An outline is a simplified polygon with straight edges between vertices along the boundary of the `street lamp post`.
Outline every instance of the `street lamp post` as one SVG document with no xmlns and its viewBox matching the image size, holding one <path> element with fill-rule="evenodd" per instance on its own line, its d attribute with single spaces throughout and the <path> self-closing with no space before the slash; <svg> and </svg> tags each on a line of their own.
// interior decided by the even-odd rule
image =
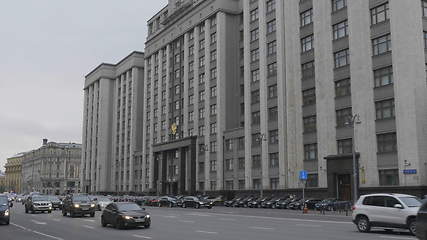
<svg viewBox="0 0 427 240">
<path fill-rule="evenodd" d="M 356 202 L 358 198 L 359 183 L 358 170 L 359 172 L 358 166 L 358 162 L 356 158 L 355 142 L 356 132 L 356 124 L 361 124 L 360 115 L 358 114 L 354 114 L 349 120 L 346 124 L 348 126 L 353 128 L 352 151 L 353 171 L 353 203 L 357 203 Z"/>
<path fill-rule="evenodd" d="M 209 154 L 209 146 L 206 144 L 201 144 L 203 145 L 198 145 L 200 146 L 200 150 L 204 152 L 204 154 Z M 206 189 L 204 186 L 203 190 L 203 194 L 206 195 Z M 208 183 L 205 183 L 206 186 Z M 210 163 L 206 163 L 204 164 L 208 164 Z"/>
<path fill-rule="evenodd" d="M 267 135 L 264 133 L 260 133 L 256 140 L 259 142 L 260 142 L 261 152 L 261 166 L 262 164 L 262 143 L 263 141 L 267 141 Z M 262 172 L 261 176 L 260 193 L 260 197 L 263 198 L 263 175 L 264 173 Z"/>
</svg>

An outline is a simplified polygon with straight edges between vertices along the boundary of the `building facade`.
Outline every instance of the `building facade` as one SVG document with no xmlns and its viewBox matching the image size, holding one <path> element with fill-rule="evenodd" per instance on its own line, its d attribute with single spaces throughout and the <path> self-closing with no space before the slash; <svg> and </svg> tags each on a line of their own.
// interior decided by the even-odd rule
<svg viewBox="0 0 427 240">
<path fill-rule="evenodd" d="M 345 0 L 170 0 L 169 4 L 148 21 L 148 35 L 145 48 L 145 65 L 142 162 L 142 190 L 166 194 L 224 190 L 267 191 L 299 189 L 303 186 L 297 174 L 302 170 L 308 171 L 307 188 L 322 189 L 326 195 L 343 199 L 351 199 L 352 173 L 352 147 L 354 142 L 357 157 L 360 189 L 367 191 L 399 191 L 427 189 L 427 130 L 426 86 L 427 2 L 420 0 L 409 1 L 389 0 L 350 1 Z"/>
<path fill-rule="evenodd" d="M 144 64 L 144 55 L 140 52 L 134 52 L 116 64 L 101 64 L 86 76 L 84 90 L 83 144 L 82 149 L 81 173 L 82 192 L 119 192 L 142 191 L 141 179 L 142 173 L 141 163 L 142 133 L 142 115 Z"/>
<path fill-rule="evenodd" d="M 4 167 L 5 167 L 5 180 L 6 190 L 10 192 L 17 192 L 15 193 L 21 192 L 22 172 L 21 168 L 22 164 L 22 159 L 25 153 L 20 153 L 16 155 L 7 159 L 7 162 Z"/>
<path fill-rule="evenodd" d="M 0 173 L 0 193 L 2 193 L 6 191 L 6 180 L 5 180 L 6 178 L 3 172 L 1 170 Z"/>
<path fill-rule="evenodd" d="M 44 139 L 43 144 L 40 148 L 24 153 L 22 157 L 22 190 L 20 191 L 27 193 L 35 191 L 45 194 L 59 194 L 79 192 L 79 179 L 81 155 L 81 144 L 73 143 L 62 143 L 50 142 L 46 139 Z"/>
</svg>

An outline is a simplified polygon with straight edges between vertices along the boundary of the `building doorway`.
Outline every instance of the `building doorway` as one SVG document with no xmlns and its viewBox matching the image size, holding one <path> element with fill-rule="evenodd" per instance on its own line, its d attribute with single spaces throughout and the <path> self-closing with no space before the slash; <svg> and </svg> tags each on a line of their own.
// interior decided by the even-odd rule
<svg viewBox="0 0 427 240">
<path fill-rule="evenodd" d="M 349 174 L 339 174 L 341 175 L 337 175 L 337 198 L 340 200 L 348 201 L 352 199 L 351 196 L 351 175 Z"/>
</svg>

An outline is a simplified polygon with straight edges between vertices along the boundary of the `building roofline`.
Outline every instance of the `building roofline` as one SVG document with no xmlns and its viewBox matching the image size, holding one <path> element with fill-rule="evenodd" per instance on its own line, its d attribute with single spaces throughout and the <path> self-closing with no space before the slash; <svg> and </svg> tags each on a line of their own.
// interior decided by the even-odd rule
<svg viewBox="0 0 427 240">
<path fill-rule="evenodd" d="M 144 52 L 134 50 L 136 51 L 133 51 L 125 57 L 121 59 L 118 63 L 114 64 L 110 63 L 102 63 L 100 64 L 94 69 L 87 74 L 86 73 L 85 78 L 87 78 L 91 75 L 96 72 L 101 68 L 104 66 L 107 67 L 116 67 L 120 65 L 122 63 L 128 59 L 133 55 L 138 54 L 144 54 Z"/>
<path fill-rule="evenodd" d="M 148 23 L 152 20 L 160 13 L 165 9 L 168 8 L 169 4 L 165 4 L 167 5 L 164 7 L 156 13 L 149 19 L 147 20 L 147 24 Z"/>
</svg>

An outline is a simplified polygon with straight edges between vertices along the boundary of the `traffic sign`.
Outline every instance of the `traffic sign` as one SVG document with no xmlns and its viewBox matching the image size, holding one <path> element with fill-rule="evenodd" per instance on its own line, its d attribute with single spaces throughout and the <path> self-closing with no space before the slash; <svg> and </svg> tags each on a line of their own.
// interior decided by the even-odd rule
<svg viewBox="0 0 427 240">
<path fill-rule="evenodd" d="M 308 176 L 307 171 L 303 170 L 299 172 L 299 179 L 302 180 L 307 180 L 307 174 Z"/>
<path fill-rule="evenodd" d="M 407 175 L 412 174 L 417 174 L 417 169 L 407 169 L 403 170 L 404 175 L 405 174 L 409 174 Z"/>
</svg>

